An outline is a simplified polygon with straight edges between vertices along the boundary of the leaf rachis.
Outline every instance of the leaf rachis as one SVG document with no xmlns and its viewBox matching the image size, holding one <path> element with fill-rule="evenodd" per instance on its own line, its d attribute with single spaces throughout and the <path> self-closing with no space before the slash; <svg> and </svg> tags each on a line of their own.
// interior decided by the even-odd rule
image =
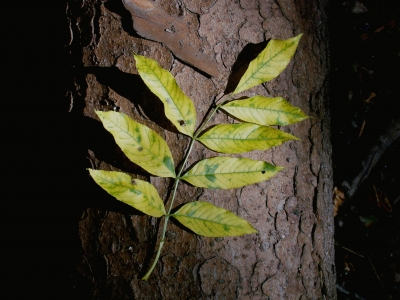
<svg viewBox="0 0 400 300">
<path fill-rule="evenodd" d="M 229 211 L 206 202 L 197 201 L 186 203 L 176 213 L 171 214 L 178 187 L 181 180 L 198 187 L 216 189 L 228 189 L 237 188 L 267 180 L 279 172 L 282 168 L 259 160 L 221 156 L 207 158 L 197 162 L 185 173 L 185 167 L 196 140 L 215 152 L 230 153 L 241 153 L 257 150 L 264 150 L 298 138 L 282 131 L 269 127 L 269 125 L 286 125 L 301 121 L 307 117 L 300 109 L 290 104 L 283 98 L 268 98 L 261 95 L 242 100 L 232 100 L 234 95 L 278 76 L 285 68 L 296 50 L 301 35 L 284 41 L 271 40 L 265 49 L 250 64 L 233 93 L 219 98 L 203 123 L 195 131 L 196 119 L 196 112 L 194 104 L 180 89 L 171 73 L 160 67 L 156 61 L 134 53 L 137 69 L 144 82 L 155 95 L 163 102 L 165 115 L 175 126 L 179 132 L 192 137 L 178 172 L 176 173 L 171 152 L 165 140 L 149 128 L 132 120 L 126 115 L 116 112 L 96 112 L 105 127 L 113 136 L 117 144 L 128 158 L 148 172 L 156 176 L 173 178 L 174 182 L 169 206 L 167 211 L 155 187 L 148 182 L 133 178 L 123 173 L 89 169 L 90 174 L 97 184 L 117 199 L 153 217 L 165 217 L 158 249 L 152 264 L 142 279 L 147 280 L 153 271 L 160 257 L 165 240 L 168 222 L 170 216 L 197 234 L 210 237 L 237 236 L 258 232 L 250 223 Z M 220 124 L 202 132 L 219 109 L 245 122 L 237 124 Z"/>
</svg>

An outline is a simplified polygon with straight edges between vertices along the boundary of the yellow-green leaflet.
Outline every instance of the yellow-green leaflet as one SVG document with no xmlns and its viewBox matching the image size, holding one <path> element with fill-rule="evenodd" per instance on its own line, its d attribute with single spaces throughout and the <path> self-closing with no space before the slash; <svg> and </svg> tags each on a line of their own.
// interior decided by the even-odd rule
<svg viewBox="0 0 400 300">
<path fill-rule="evenodd" d="M 106 130 L 108 130 L 114 137 L 116 142 L 121 149 L 130 160 L 141 167 L 149 173 L 162 177 L 175 177 L 175 174 L 173 158 L 167 143 L 155 132 L 146 126 L 136 122 L 127 116 L 121 113 L 111 111 L 109 112 L 104 112 L 96 111 Z"/>
<path fill-rule="evenodd" d="M 237 118 L 244 121 L 261 125 L 286 125 L 296 123 L 309 117 L 298 108 L 292 105 L 283 98 L 279 97 L 272 98 L 261 96 L 255 96 L 250 98 L 242 100 L 235 100 L 220 107 L 222 109 Z"/>
<path fill-rule="evenodd" d="M 245 73 L 242 77 L 238 85 L 233 93 L 233 95 L 244 91 L 267 81 L 271 80 L 276 77 L 285 69 L 296 50 L 302 34 L 286 40 L 271 40 L 266 47 L 254 60 L 250 62 L 249 66 Z"/>
<path fill-rule="evenodd" d="M 295 136 L 279 130 L 270 127 L 257 125 L 255 124 L 243 123 L 241 124 L 224 124 L 213 127 L 203 134 L 198 140 L 212 150 L 219 152 L 232 154 L 235 153 L 242 153 L 257 150 L 265 150 L 280 145 L 286 141 L 291 140 L 299 140 Z"/>
<path fill-rule="evenodd" d="M 98 170 L 88 169 L 90 174 L 97 184 L 110 194 L 120 201 L 121 201 L 150 216 L 159 217 L 166 214 L 163 202 L 154 186 L 147 182 L 137 179 L 133 179 L 127 174 L 119 172 Z"/>
<path fill-rule="evenodd" d="M 175 213 L 172 216 L 178 220 L 179 222 L 199 235 L 210 237 L 238 236 L 246 234 L 256 233 L 257 231 L 245 220 L 237 216 L 233 213 L 224 209 L 215 206 L 209 203 L 197 201 L 186 204 Z"/>
<path fill-rule="evenodd" d="M 159 66 L 157 62 L 151 59 L 138 55 L 134 55 L 136 63 L 136 67 L 142 79 L 151 91 L 163 101 L 166 116 L 176 127 L 181 133 L 191 136 L 193 135 L 196 124 L 196 111 L 193 102 L 182 92 L 171 73 Z"/>
<path fill-rule="evenodd" d="M 217 157 L 206 159 L 199 162 L 191 169 L 180 178 L 186 181 L 197 187 L 221 189 L 225 189 L 238 188 L 270 179 L 272 177 L 282 169 L 282 167 L 274 166 L 266 162 L 243 158 Z"/>
</svg>

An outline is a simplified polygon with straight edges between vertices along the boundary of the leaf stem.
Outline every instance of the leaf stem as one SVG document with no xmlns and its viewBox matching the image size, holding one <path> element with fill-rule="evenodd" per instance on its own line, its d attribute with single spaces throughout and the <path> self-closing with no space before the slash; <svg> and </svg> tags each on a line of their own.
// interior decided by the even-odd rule
<svg viewBox="0 0 400 300">
<path fill-rule="evenodd" d="M 176 195 L 177 189 L 180 179 L 179 179 L 183 171 L 189 156 L 193 148 L 193 147 L 195 140 L 193 137 L 190 143 L 188 150 L 185 156 L 184 160 L 175 180 L 171 201 L 166 215 L 165 218 L 164 224 L 161 236 L 161 240 L 158 248 L 157 253 L 152 265 L 145 275 L 142 278 L 143 280 L 147 280 L 153 271 L 159 259 L 161 252 L 161 250 L 164 244 L 166 231 L 170 215 Z"/>
<path fill-rule="evenodd" d="M 179 178 L 176 178 L 175 182 L 171 201 L 167 214 L 166 214 L 163 228 L 161 236 L 161 240 L 158 248 L 157 253 L 152 265 L 149 270 L 142 278 L 142 279 L 146 281 L 153 271 L 159 259 L 161 251 L 165 241 L 165 237 L 167 226 L 169 220 L 170 214 L 176 194 L 177 189 L 179 181 L 180 181 Z M 182 167 L 181 170 L 183 169 Z"/>
<path fill-rule="evenodd" d="M 195 135 L 191 140 L 191 141 L 188 148 L 186 155 L 179 171 L 177 175 L 177 179 L 179 182 L 179 179 L 182 173 L 187 162 L 189 156 L 193 148 L 194 143 L 196 139 L 197 135 Z"/>
<path fill-rule="evenodd" d="M 161 240 L 160 243 L 157 253 L 157 254 L 152 265 L 145 275 L 142 278 L 142 280 L 147 280 L 153 271 L 159 259 L 162 247 L 163 247 L 164 241 L 165 240 Z M 167 222 L 167 219 L 166 220 Z"/>
<path fill-rule="evenodd" d="M 211 119 L 220 107 L 226 102 L 234 98 L 233 97 L 230 93 L 228 97 L 215 107 L 215 108 L 204 123 L 198 128 L 193 138 L 195 140 L 197 140 L 197 138 L 206 125 L 208 124 Z M 222 99 L 223 97 L 219 98 Z"/>
<path fill-rule="evenodd" d="M 156 256 L 150 268 L 147 272 L 142 278 L 142 280 L 147 280 L 153 271 L 159 259 L 163 245 L 164 245 L 166 232 L 167 227 L 170 215 L 176 195 L 177 189 L 180 179 L 180 177 L 184 169 L 190 154 L 193 148 L 194 143 L 199 135 L 203 129 L 209 122 L 219 108 L 227 101 L 233 97 L 231 95 L 229 98 L 223 101 L 218 105 L 215 108 L 204 123 L 200 126 L 191 140 L 186 154 L 180 169 L 175 179 L 171 201 L 166 216 L 165 214 L 165 219 L 161 236 L 161 240 L 157 251 Z"/>
</svg>

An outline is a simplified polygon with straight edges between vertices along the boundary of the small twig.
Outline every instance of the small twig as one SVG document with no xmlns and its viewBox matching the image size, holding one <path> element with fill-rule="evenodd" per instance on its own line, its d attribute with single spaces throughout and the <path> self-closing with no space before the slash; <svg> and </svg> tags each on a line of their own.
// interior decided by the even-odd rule
<svg viewBox="0 0 400 300">
<path fill-rule="evenodd" d="M 347 290 L 343 287 L 338 284 L 336 284 L 337 289 L 341 292 L 348 295 L 351 295 L 358 299 L 365 300 L 366 300 L 366 299 L 360 296 L 356 293 L 352 293 Z"/>
<path fill-rule="evenodd" d="M 362 258 L 364 258 L 366 257 L 350 249 L 340 245 L 336 242 L 335 241 L 335 245 L 345 250 L 358 256 Z"/>
<path fill-rule="evenodd" d="M 377 203 L 377 206 L 380 207 L 380 197 L 379 196 L 375 185 L 373 185 L 373 188 L 374 190 Z"/>
<path fill-rule="evenodd" d="M 86 157 L 89 161 L 91 164 L 92 169 L 96 169 L 92 159 L 90 157 Z"/>
<path fill-rule="evenodd" d="M 368 257 L 368 259 L 373 270 L 377 278 L 383 289 L 385 289 L 384 285 L 377 272 L 376 269 L 373 264 L 370 257 L 369 259 Z"/>
<path fill-rule="evenodd" d="M 366 122 L 364 119 L 362 126 L 361 127 L 361 128 L 358 138 L 360 138 L 364 130 L 364 129 Z"/>
<path fill-rule="evenodd" d="M 354 172 L 349 172 L 351 177 L 346 179 L 342 182 L 341 186 L 346 194 L 348 199 L 351 199 L 363 181 L 366 179 L 373 168 L 377 163 L 388 147 L 390 147 L 397 138 L 400 138 L 400 118 L 393 120 L 387 125 L 385 129 L 371 147 L 369 152 L 366 156 L 362 158 L 360 168 L 354 176 Z"/>
<path fill-rule="evenodd" d="M 379 282 L 383 289 L 385 289 L 384 285 L 381 279 L 376 270 L 375 266 L 374 266 L 370 257 L 368 257 L 368 260 Z M 340 245 L 336 242 L 335 241 L 335 245 L 347 251 L 360 257 L 365 259 L 366 257 L 350 249 Z M 338 285 L 337 286 L 339 290 L 339 287 L 344 289 L 344 288 Z M 349 293 L 347 290 L 346 292 L 341 290 L 343 292 L 349 294 Z M 355 296 L 357 299 L 356 293 Z M 360 298 L 358 299 L 363 299 L 361 298 Z"/>
</svg>

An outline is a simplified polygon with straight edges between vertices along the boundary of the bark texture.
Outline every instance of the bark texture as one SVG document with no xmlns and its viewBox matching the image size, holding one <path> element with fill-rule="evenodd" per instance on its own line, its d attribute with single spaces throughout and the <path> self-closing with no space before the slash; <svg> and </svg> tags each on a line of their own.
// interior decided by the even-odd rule
<svg viewBox="0 0 400 300">
<path fill-rule="evenodd" d="M 236 78 L 229 73 L 240 69 L 239 54 L 244 61 L 252 59 L 245 54 L 270 38 L 285 39 L 304 32 L 295 58 L 277 79 L 248 91 L 246 95 L 258 94 L 284 97 L 307 113 L 312 118 L 282 129 L 301 138 L 268 151 L 256 151 L 241 156 L 267 161 L 286 168 L 269 181 L 239 189 L 225 191 L 199 189 L 182 183 L 179 187 L 176 205 L 195 200 L 206 201 L 227 209 L 246 219 L 258 230 L 258 234 L 217 239 L 200 237 L 188 232 L 176 224 L 170 223 L 160 261 L 147 283 L 140 279 L 152 261 L 160 233 L 158 221 L 117 202 L 88 179 L 85 188 L 85 204 L 79 224 L 79 234 L 82 246 L 81 253 L 73 279 L 76 294 L 85 299 L 268 299 L 331 299 L 336 297 L 333 236 L 332 175 L 326 81 L 328 65 L 325 1 L 276 0 L 272 1 L 190 0 L 146 1 L 120 0 L 78 0 L 68 2 L 67 14 L 70 26 L 71 40 L 69 44 L 76 69 L 74 84 L 69 93 L 71 100 L 71 112 L 83 114 L 82 131 L 89 161 L 87 166 L 107 170 L 120 170 L 149 181 L 156 186 L 163 199 L 167 199 L 171 181 L 150 176 L 127 160 L 95 116 L 94 110 L 117 110 L 152 128 L 166 140 L 172 150 L 175 162 L 181 161 L 189 140 L 177 132 L 164 116 L 161 102 L 145 87 L 137 73 L 131 50 L 154 59 L 173 73 L 182 89 L 195 103 L 199 121 L 203 119 L 212 103 Z M 156 9 L 159 23 L 165 25 L 165 31 L 156 30 L 146 37 L 146 26 L 135 29 L 128 1 Z M 188 48 L 169 44 L 162 35 L 183 33 L 186 41 L 193 41 L 190 47 L 207 59 L 194 60 L 186 52 Z M 188 164 L 216 154 L 197 143 Z M 220 113 L 214 118 L 214 123 L 231 123 L 231 119 Z M 142 21 L 146 22 L 146 14 L 141 14 Z"/>
</svg>

